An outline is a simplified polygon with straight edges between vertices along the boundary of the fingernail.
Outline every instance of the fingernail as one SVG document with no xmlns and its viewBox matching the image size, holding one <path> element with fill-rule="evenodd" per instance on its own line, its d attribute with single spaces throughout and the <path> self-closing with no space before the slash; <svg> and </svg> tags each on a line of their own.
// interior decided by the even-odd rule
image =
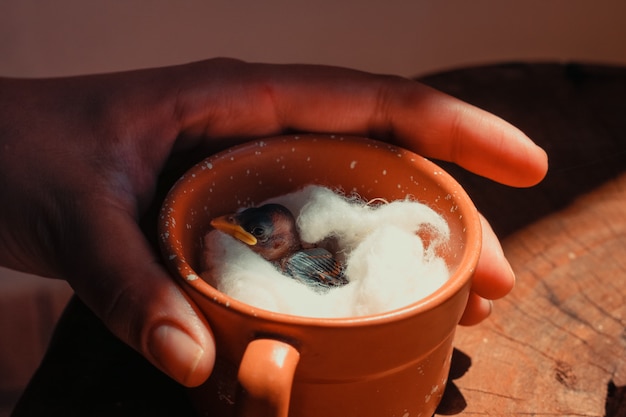
<svg viewBox="0 0 626 417">
<path fill-rule="evenodd" d="M 148 348 L 153 358 L 159 367 L 171 377 L 183 384 L 188 385 L 187 382 L 191 380 L 194 373 L 204 353 L 204 349 L 192 338 L 185 332 L 173 325 L 169 324 L 163 324 L 156 327 L 151 333 L 148 344 Z"/>
</svg>

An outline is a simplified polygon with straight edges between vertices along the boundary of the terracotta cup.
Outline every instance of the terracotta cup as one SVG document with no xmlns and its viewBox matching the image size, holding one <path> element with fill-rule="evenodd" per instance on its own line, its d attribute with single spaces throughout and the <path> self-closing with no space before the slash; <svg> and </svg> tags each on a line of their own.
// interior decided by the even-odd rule
<svg viewBox="0 0 626 417">
<path fill-rule="evenodd" d="M 480 223 L 474 206 L 460 185 L 433 163 L 408 151 L 363 138 L 310 135 L 265 139 L 235 147 L 213 156 L 194 166 L 174 186 L 163 204 L 160 221 L 160 242 L 165 260 L 184 288 L 206 316 L 215 337 L 218 358 L 213 375 L 204 385 L 191 390 L 191 397 L 200 415 L 214 416 L 371 417 L 411 417 L 432 415 L 442 395 L 448 374 L 455 330 L 467 302 L 471 278 L 479 256 L 481 237 Z M 326 319 L 302 317 L 276 313 L 252 307 L 223 294 L 198 277 L 202 237 L 209 229 L 210 219 L 298 189 L 309 184 L 318 184 L 358 194 L 365 198 L 403 199 L 410 196 L 429 205 L 446 218 L 451 230 L 451 240 L 441 252 L 451 271 L 450 279 L 432 295 L 403 308 L 371 316 Z"/>
</svg>

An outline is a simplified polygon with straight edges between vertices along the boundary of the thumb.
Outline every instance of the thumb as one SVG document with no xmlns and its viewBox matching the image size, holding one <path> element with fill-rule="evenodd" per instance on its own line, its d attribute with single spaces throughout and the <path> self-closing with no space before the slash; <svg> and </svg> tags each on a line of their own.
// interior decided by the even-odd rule
<svg viewBox="0 0 626 417">
<path fill-rule="evenodd" d="M 77 240 L 82 256 L 69 280 L 78 295 L 103 321 L 116 336 L 139 352 L 153 364 L 178 382 L 187 386 L 197 386 L 207 379 L 212 370 L 215 357 L 214 341 L 208 325 L 196 306 L 159 263 L 134 219 L 123 211 L 111 211 L 93 216 Z"/>
</svg>

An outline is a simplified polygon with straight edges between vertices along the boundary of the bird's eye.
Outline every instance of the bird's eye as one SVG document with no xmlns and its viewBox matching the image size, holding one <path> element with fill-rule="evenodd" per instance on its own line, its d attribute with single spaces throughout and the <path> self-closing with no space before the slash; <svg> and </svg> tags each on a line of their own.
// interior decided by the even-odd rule
<svg viewBox="0 0 626 417">
<path fill-rule="evenodd" d="M 265 232 L 264 228 L 260 227 L 254 227 L 251 232 L 251 234 L 258 238 L 263 236 L 265 233 Z"/>
</svg>

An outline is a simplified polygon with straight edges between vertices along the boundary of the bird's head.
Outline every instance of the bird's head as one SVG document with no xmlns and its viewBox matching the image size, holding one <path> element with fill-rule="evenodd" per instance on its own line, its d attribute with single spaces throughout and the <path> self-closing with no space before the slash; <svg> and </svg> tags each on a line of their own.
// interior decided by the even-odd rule
<svg viewBox="0 0 626 417">
<path fill-rule="evenodd" d="M 211 225 L 216 229 L 228 234 L 245 243 L 254 251 L 269 261 L 277 261 L 299 249 L 301 245 L 294 218 L 291 212 L 283 206 L 278 204 L 269 204 L 254 208 L 249 208 L 237 213 L 218 217 L 211 221 Z"/>
</svg>

